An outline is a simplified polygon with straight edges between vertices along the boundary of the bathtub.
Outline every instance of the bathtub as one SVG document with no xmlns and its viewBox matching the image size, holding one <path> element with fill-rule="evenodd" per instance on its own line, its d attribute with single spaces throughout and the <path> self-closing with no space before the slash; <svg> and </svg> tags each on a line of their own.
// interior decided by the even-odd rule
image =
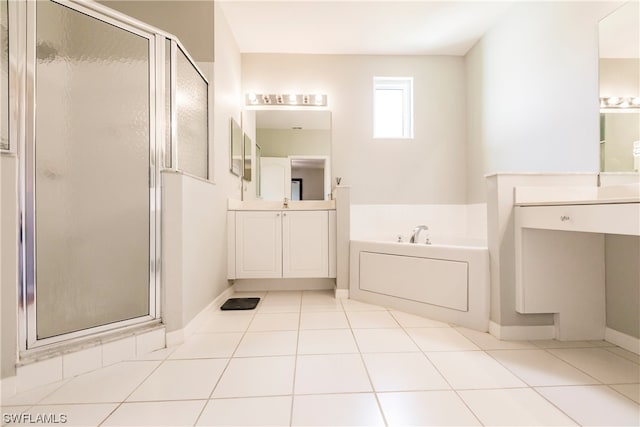
<svg viewBox="0 0 640 427">
<path fill-rule="evenodd" d="M 354 240 L 350 241 L 350 272 L 349 297 L 355 300 L 379 305 L 484 332 L 488 331 L 489 317 L 489 255 L 485 240 L 456 239 L 447 241 L 437 241 L 430 245 L 376 241 Z"/>
</svg>

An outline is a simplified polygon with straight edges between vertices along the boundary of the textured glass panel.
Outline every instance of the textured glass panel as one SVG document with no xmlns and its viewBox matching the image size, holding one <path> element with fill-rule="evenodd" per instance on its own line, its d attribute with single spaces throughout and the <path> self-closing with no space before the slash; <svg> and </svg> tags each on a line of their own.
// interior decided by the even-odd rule
<svg viewBox="0 0 640 427">
<path fill-rule="evenodd" d="M 177 59 L 176 104 L 177 112 L 176 127 L 177 133 L 178 169 L 193 175 L 204 178 L 208 177 L 208 162 L 207 153 L 208 149 L 207 104 L 207 84 L 181 50 L 178 49 Z"/>
<path fill-rule="evenodd" d="M 172 155 L 171 132 L 171 41 L 166 38 L 165 45 L 165 168 L 172 168 Z"/>
<path fill-rule="evenodd" d="M 36 327 L 40 339 L 149 314 L 149 166 L 150 162 L 149 87 L 149 40 L 52 2 L 38 1 L 36 32 L 36 128 L 35 161 Z"/>
<path fill-rule="evenodd" d="M 8 36 L 8 2 L 0 0 L 0 75 L 0 149 L 9 149 L 8 107 L 9 99 L 8 95 L 9 81 L 9 57 L 8 53 L 9 49 Z"/>
</svg>

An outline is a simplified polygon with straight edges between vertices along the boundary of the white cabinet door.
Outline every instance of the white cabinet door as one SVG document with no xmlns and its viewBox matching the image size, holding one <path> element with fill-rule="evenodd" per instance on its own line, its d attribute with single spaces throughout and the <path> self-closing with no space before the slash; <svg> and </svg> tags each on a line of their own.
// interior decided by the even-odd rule
<svg viewBox="0 0 640 427">
<path fill-rule="evenodd" d="M 289 211 L 282 213 L 283 217 L 283 277 L 307 278 L 312 277 L 329 277 L 329 239 L 328 226 L 329 220 L 328 211 Z"/>
<path fill-rule="evenodd" d="M 274 211 L 244 211 L 236 213 L 236 278 L 269 278 L 282 277 L 282 213 Z"/>
</svg>

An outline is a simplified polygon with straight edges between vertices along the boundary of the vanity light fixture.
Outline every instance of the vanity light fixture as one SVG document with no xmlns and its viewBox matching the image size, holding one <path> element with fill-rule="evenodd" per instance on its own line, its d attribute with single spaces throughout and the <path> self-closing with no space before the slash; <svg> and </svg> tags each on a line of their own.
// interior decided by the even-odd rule
<svg viewBox="0 0 640 427">
<path fill-rule="evenodd" d="M 618 109 L 635 108 L 640 108 L 640 97 L 610 97 L 600 98 L 600 108 L 614 108 Z"/>
<path fill-rule="evenodd" d="M 245 97 L 246 106 L 263 106 L 267 105 L 282 106 L 298 106 L 321 107 L 327 106 L 327 95 L 323 94 L 262 94 L 248 93 Z"/>
</svg>

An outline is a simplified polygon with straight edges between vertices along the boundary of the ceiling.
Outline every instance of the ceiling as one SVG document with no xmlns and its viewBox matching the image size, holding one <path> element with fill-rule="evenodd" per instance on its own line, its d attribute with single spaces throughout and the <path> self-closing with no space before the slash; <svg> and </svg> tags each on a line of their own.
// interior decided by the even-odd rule
<svg viewBox="0 0 640 427">
<path fill-rule="evenodd" d="M 629 2 L 616 10 L 600 21 L 599 26 L 599 53 L 601 58 L 640 58 L 640 3 L 636 1 L 634 2 Z"/>
<path fill-rule="evenodd" d="M 242 53 L 350 54 L 411 55 L 464 55 L 489 28 L 493 26 L 513 3 L 508 1 L 487 2 L 483 1 L 361 1 L 294 0 L 290 1 L 236 1 L 221 1 L 222 9 Z"/>
</svg>

